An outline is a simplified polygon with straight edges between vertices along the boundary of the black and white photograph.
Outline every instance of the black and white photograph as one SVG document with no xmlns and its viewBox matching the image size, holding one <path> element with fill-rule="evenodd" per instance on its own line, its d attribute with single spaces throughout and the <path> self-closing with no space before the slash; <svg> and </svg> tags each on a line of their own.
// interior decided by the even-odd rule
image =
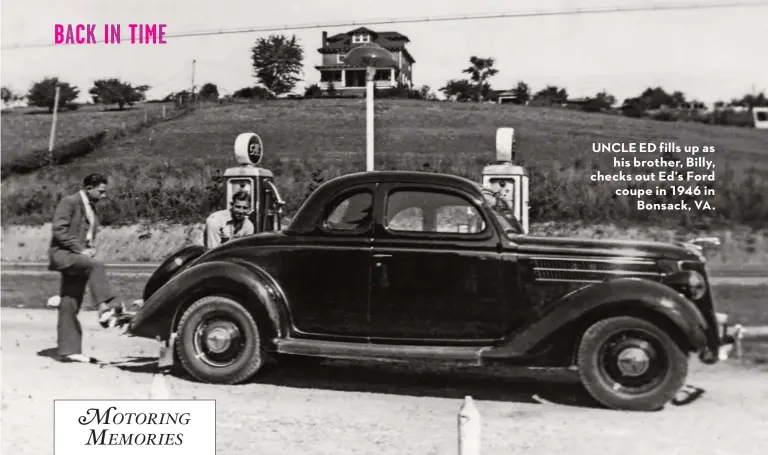
<svg viewBox="0 0 768 455">
<path fill-rule="evenodd" d="M 390 1 L 138 0 L 2 0 L 0 41 L 2 222 L 0 261 L 1 453 L 19 455 L 188 455 L 511 455 L 759 455 L 768 449 L 768 0 L 562 0 Z"/>
</svg>

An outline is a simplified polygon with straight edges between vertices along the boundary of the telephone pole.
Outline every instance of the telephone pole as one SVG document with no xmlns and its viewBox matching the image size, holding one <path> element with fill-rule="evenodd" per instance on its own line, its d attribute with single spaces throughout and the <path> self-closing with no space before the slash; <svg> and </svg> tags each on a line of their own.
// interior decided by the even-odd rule
<svg viewBox="0 0 768 455">
<path fill-rule="evenodd" d="M 190 92 L 190 105 L 192 102 L 194 93 L 195 81 L 195 70 L 196 60 L 193 60 L 192 65 L 191 87 Z"/>
</svg>

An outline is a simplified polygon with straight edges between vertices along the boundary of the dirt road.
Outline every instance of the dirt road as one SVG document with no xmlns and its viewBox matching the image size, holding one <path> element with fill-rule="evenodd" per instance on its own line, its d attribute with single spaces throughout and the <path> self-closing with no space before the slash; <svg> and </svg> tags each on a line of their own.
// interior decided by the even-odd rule
<svg viewBox="0 0 768 455">
<path fill-rule="evenodd" d="M 646 455 L 651 454 L 739 455 L 768 454 L 768 367 L 729 362 L 709 368 L 695 363 L 689 384 L 706 390 L 700 398 L 687 405 L 672 405 L 658 413 L 623 413 L 595 408 L 577 387 L 561 383 L 569 378 L 558 375 L 548 382 L 512 379 L 508 372 L 497 372 L 497 377 L 459 372 L 449 378 L 444 370 L 434 369 L 410 372 L 390 366 L 357 367 L 341 363 L 325 363 L 312 367 L 275 367 L 260 381 L 238 386 L 214 386 L 166 376 L 167 389 L 172 398 L 216 398 L 218 454 L 385 454 L 410 455 L 455 454 L 457 445 L 456 416 L 465 394 L 474 396 L 482 417 L 482 454 Z M 148 398 L 156 371 L 156 343 L 97 328 L 94 313 L 82 313 L 86 351 L 106 361 L 125 361 L 121 364 L 102 366 L 59 363 L 49 356 L 55 346 L 55 311 L 2 308 L 2 454 L 52 454 L 54 398 L 107 399 Z"/>
</svg>

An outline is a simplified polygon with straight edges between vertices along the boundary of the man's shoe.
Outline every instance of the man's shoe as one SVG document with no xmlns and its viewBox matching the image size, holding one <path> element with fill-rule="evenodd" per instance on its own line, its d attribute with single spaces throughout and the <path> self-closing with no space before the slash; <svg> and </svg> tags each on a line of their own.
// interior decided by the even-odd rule
<svg viewBox="0 0 768 455">
<path fill-rule="evenodd" d="M 78 363 L 99 363 L 95 358 L 83 355 L 84 354 L 69 354 L 71 355 L 62 356 L 60 360 L 65 363 L 75 362 Z"/>
<path fill-rule="evenodd" d="M 99 324 L 104 328 L 113 328 L 117 326 L 119 322 L 120 317 L 122 314 L 122 306 L 110 309 L 108 304 L 101 304 L 99 307 Z"/>
</svg>

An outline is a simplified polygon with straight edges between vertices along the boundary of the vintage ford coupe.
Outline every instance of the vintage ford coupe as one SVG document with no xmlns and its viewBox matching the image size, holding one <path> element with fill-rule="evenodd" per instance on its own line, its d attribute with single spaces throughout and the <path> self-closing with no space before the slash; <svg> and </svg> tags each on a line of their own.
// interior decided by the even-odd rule
<svg viewBox="0 0 768 455">
<path fill-rule="evenodd" d="M 717 363 L 726 332 L 715 311 L 703 255 L 690 245 L 539 237 L 524 234 L 505 201 L 478 183 L 456 176 L 424 172 L 372 171 L 342 176 L 322 184 L 303 204 L 288 227 L 281 231 L 263 232 L 207 250 L 191 245 L 168 258 L 149 280 L 144 297 L 145 302 L 128 326 L 128 334 L 161 340 L 176 363 L 200 381 L 231 384 L 245 381 L 260 371 L 268 359 L 293 356 L 363 360 L 464 362 L 479 367 L 495 362 L 526 366 L 575 368 L 588 392 L 603 404 L 614 409 L 651 410 L 662 408 L 685 384 L 692 352 L 707 364 Z"/>
</svg>

